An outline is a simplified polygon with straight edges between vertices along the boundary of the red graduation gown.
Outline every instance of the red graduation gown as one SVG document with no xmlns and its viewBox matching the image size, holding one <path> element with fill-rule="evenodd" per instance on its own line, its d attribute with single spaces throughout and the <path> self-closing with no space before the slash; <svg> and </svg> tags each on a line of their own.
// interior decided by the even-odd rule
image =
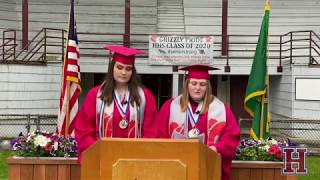
<svg viewBox="0 0 320 180">
<path fill-rule="evenodd" d="M 101 86 L 97 86 L 91 89 L 90 89 L 81 108 L 76 117 L 75 126 L 75 136 L 78 146 L 78 163 L 80 163 L 81 153 L 98 140 L 98 131 L 96 121 L 96 100 L 98 91 Z M 156 102 L 154 97 L 151 91 L 145 88 L 143 89 L 145 96 L 146 101 L 145 107 L 143 124 L 141 129 L 143 138 L 151 138 L 156 137 L 157 131 L 156 123 L 154 123 L 154 118 L 157 111 L 156 106 Z M 122 130 L 119 126 L 119 122 L 123 119 L 122 118 L 119 111 L 115 103 L 114 102 L 113 122 L 114 126 L 113 127 L 113 137 L 117 137 L 124 138 L 128 137 L 128 128 Z"/>
<path fill-rule="evenodd" d="M 226 125 L 224 130 L 223 130 L 217 143 L 214 145 L 219 153 L 221 154 L 222 158 L 222 180 L 228 180 L 231 172 L 231 164 L 234 157 L 236 153 L 236 149 L 239 143 L 240 139 L 240 130 L 237 123 L 236 119 L 233 114 L 230 108 L 225 104 L 226 116 Z M 169 131 L 170 106 L 173 100 L 174 99 L 170 99 L 164 103 L 156 117 L 156 121 L 159 125 L 158 137 L 163 138 L 170 138 Z M 196 125 L 200 132 L 205 134 L 205 143 L 207 143 L 207 113 L 202 113 L 204 114 L 200 114 L 198 123 Z M 196 108 L 196 104 L 191 103 L 194 112 Z M 191 128 L 190 121 L 189 123 L 189 131 Z"/>
</svg>

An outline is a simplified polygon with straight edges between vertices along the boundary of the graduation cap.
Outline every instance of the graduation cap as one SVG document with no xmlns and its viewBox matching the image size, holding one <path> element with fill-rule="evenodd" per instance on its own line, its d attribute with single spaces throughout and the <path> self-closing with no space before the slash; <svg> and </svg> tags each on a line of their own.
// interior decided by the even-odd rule
<svg viewBox="0 0 320 180">
<path fill-rule="evenodd" d="M 201 79 L 205 79 L 209 80 L 209 70 L 219 70 L 219 68 L 217 68 L 205 65 L 201 65 L 197 64 L 198 65 L 192 65 L 181 68 L 179 69 L 182 70 L 188 71 L 187 79 L 188 78 Z"/>
<path fill-rule="evenodd" d="M 103 48 L 110 51 L 114 52 L 113 54 L 113 58 L 112 58 L 114 61 L 122 63 L 128 65 L 133 65 L 134 63 L 136 53 L 137 54 L 144 54 L 144 52 L 140 50 L 135 49 L 122 46 L 116 45 L 111 45 L 109 46 L 104 46 Z"/>
</svg>

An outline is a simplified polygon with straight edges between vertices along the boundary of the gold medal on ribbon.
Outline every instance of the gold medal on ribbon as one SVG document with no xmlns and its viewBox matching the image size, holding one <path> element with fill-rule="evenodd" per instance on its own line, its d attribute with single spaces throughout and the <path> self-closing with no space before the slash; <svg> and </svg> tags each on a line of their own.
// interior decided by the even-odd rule
<svg viewBox="0 0 320 180">
<path fill-rule="evenodd" d="M 128 124 L 128 120 L 124 117 L 119 123 L 119 127 L 122 129 L 123 129 L 127 128 Z"/>
<path fill-rule="evenodd" d="M 189 138 L 195 138 L 199 136 L 200 132 L 197 128 L 192 128 L 194 129 L 191 129 L 188 133 Z"/>
</svg>

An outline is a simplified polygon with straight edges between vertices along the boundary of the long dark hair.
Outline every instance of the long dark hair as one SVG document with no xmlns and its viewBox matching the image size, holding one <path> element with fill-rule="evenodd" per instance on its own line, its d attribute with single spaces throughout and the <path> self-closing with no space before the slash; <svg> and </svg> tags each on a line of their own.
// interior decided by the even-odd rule
<svg viewBox="0 0 320 180">
<path fill-rule="evenodd" d="M 112 102 L 114 98 L 114 93 L 115 85 L 116 83 L 113 75 L 114 71 L 115 61 L 113 61 L 113 60 L 109 62 L 108 68 L 108 72 L 105 77 L 104 82 L 101 88 L 101 94 L 100 98 L 105 101 L 107 105 L 110 105 Z M 137 75 L 137 73 L 134 65 L 133 64 L 132 70 L 132 74 L 130 79 L 128 83 L 128 88 L 130 92 L 131 98 L 130 102 L 133 107 L 134 103 L 135 102 L 139 107 L 140 103 L 140 99 L 138 87 L 142 87 L 142 84 L 139 75 Z"/>
</svg>

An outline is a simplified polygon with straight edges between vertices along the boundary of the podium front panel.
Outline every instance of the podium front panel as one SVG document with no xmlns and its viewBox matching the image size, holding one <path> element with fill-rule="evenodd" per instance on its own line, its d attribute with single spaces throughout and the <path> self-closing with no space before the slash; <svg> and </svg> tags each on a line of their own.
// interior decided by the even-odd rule
<svg viewBox="0 0 320 180">
<path fill-rule="evenodd" d="M 168 159 L 169 160 L 149 159 L 145 160 L 141 159 L 119 159 L 112 167 L 112 180 L 134 180 L 132 179 L 147 180 L 161 179 L 170 180 L 187 180 L 187 168 L 185 164 L 178 160 L 174 160 Z"/>
<path fill-rule="evenodd" d="M 221 175 L 221 163 L 220 156 L 206 146 L 200 143 L 199 140 L 193 139 L 184 140 L 168 139 L 136 139 L 114 138 L 104 138 L 84 152 L 82 156 L 81 179 L 107 179 L 122 178 L 126 175 L 135 177 L 140 176 L 155 177 L 150 179 L 164 179 L 159 176 L 166 177 L 162 172 L 168 172 L 173 174 L 173 170 L 174 168 L 180 177 L 184 178 L 186 173 L 186 179 L 191 180 L 197 179 L 202 180 L 213 179 L 213 177 L 220 177 L 214 179 L 220 179 Z M 144 173 L 141 169 L 142 167 L 147 170 Z M 168 176 L 168 178 L 175 177 L 172 175 Z M 149 164 L 150 168 L 146 168 Z M 148 174 L 151 172 L 155 172 L 152 174 Z"/>
</svg>

